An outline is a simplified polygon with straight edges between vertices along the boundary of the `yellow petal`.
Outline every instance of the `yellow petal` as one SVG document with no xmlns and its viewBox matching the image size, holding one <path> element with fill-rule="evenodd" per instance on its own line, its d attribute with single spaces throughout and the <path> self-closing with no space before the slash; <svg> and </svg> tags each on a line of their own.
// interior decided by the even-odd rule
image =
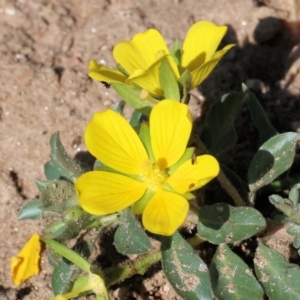
<svg viewBox="0 0 300 300">
<path fill-rule="evenodd" d="M 136 34 L 131 41 L 126 41 L 118 43 L 115 47 L 113 51 L 113 55 L 116 61 L 131 75 L 136 69 L 140 69 L 144 70 L 148 69 L 151 65 L 157 61 L 157 52 L 163 51 L 167 54 L 169 53 L 168 49 L 164 40 L 160 33 L 154 29 L 150 29 L 144 32 Z"/>
<path fill-rule="evenodd" d="M 11 270 L 13 283 L 18 286 L 24 281 L 33 276 L 38 274 L 40 271 L 39 264 L 41 248 L 41 245 L 38 234 L 33 234 L 29 240 L 22 249 L 17 256 L 12 256 L 10 264 Z"/>
<path fill-rule="evenodd" d="M 200 155 L 202 156 L 197 156 L 193 163 L 192 160 L 189 160 L 184 163 L 169 177 L 167 181 L 176 192 L 182 194 L 198 189 L 206 184 L 211 180 L 218 175 L 219 171 L 219 164 L 217 160 L 213 156 L 209 155 Z"/>
<path fill-rule="evenodd" d="M 161 62 L 161 60 L 160 60 L 156 62 L 148 69 L 147 70 L 137 69 L 128 77 L 126 83 L 131 84 L 133 83 L 146 90 L 150 93 L 154 95 L 161 96 L 163 96 L 163 92 L 160 86 L 159 77 L 159 70 Z"/>
<path fill-rule="evenodd" d="M 227 26 L 218 26 L 213 23 L 209 21 L 201 21 L 194 24 L 189 30 L 184 41 L 182 49 L 181 65 L 184 69 L 188 69 L 189 71 L 193 71 L 206 62 L 211 59 L 227 30 Z"/>
<path fill-rule="evenodd" d="M 90 214 L 99 215 L 103 215 L 118 212 L 128 207 L 141 198 L 147 189 L 147 184 L 119 174 L 102 171 L 91 171 L 80 176 L 76 182 L 75 187 L 78 193 L 79 202 L 82 208 Z"/>
<path fill-rule="evenodd" d="M 146 207 L 143 213 L 142 220 L 144 227 L 150 232 L 157 234 L 168 236 L 172 235 L 184 222 L 188 212 L 189 208 L 189 204 L 187 200 L 181 196 L 177 194 L 158 189 L 156 193 L 146 206 Z"/>
<path fill-rule="evenodd" d="M 129 77 L 126 82 L 129 84 L 133 83 L 137 85 L 146 90 L 152 94 L 158 96 L 163 96 L 163 92 L 160 85 L 159 75 L 161 63 L 162 59 L 166 58 L 173 73 L 176 80 L 179 80 L 180 74 L 178 68 L 174 59 L 171 55 L 163 53 L 162 54 L 162 50 L 158 55 L 159 59 L 146 70 L 136 69 Z"/>
<path fill-rule="evenodd" d="M 87 126 L 85 133 L 85 142 L 88 149 L 100 162 L 120 172 L 131 174 L 139 174 L 141 170 L 143 162 L 149 158 L 143 145 L 135 131 L 123 117 L 113 110 L 108 109 L 95 114 L 92 120 Z"/>
<path fill-rule="evenodd" d="M 93 79 L 110 83 L 116 82 L 125 83 L 127 77 L 119 71 L 118 70 L 114 70 L 98 64 L 95 60 L 91 60 L 89 64 L 89 71 L 88 75 Z"/>
<path fill-rule="evenodd" d="M 150 134 L 153 153 L 159 166 L 162 170 L 172 166 L 179 160 L 185 151 L 188 140 L 189 140 L 192 127 L 192 123 L 189 111 L 188 110 L 188 106 L 173 100 L 166 99 L 162 101 L 154 107 L 150 115 Z"/>
<path fill-rule="evenodd" d="M 191 72 L 192 82 L 192 88 L 196 87 L 197 86 L 203 82 L 212 71 L 224 55 L 234 46 L 236 46 L 234 44 L 230 44 L 223 48 L 222 50 L 215 52 L 211 59 L 207 62 L 198 68 Z"/>
</svg>

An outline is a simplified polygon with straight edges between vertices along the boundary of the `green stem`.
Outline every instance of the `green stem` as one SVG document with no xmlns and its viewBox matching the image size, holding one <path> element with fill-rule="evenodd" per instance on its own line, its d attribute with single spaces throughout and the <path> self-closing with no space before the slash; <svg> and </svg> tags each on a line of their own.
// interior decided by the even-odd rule
<svg viewBox="0 0 300 300">
<path fill-rule="evenodd" d="M 190 205 L 190 209 L 189 209 L 191 213 L 193 213 L 198 219 L 200 208 L 195 205 L 195 204 L 190 201 L 189 203 Z"/>
<path fill-rule="evenodd" d="M 107 288 L 128 278 L 136 274 L 144 275 L 151 265 L 160 261 L 162 257 L 162 251 L 157 251 L 151 253 L 145 254 L 134 261 L 134 262 L 122 267 L 117 267 L 109 269 L 104 271 L 104 276 Z M 194 247 L 206 241 L 206 240 L 202 238 L 196 234 L 195 236 L 187 240 L 188 243 L 193 247 Z"/>
<path fill-rule="evenodd" d="M 135 260 L 132 264 L 124 266 L 125 267 L 117 267 L 104 271 L 104 275 L 106 279 L 106 286 L 107 288 L 114 284 L 115 284 L 124 280 L 136 274 L 140 274 L 141 275 L 145 274 L 145 273 L 151 265 L 161 260 L 161 251 L 157 251 L 157 252 L 146 254 L 142 256 Z"/>
<path fill-rule="evenodd" d="M 234 201 L 237 206 L 246 206 L 246 204 L 239 194 L 235 188 L 228 179 L 222 170 L 220 170 L 220 172 L 217 178 L 222 187 Z"/>
<path fill-rule="evenodd" d="M 197 234 L 196 234 L 192 237 L 187 239 L 186 241 L 193 247 L 197 246 L 206 241 L 207 240 L 201 237 Z"/>
<path fill-rule="evenodd" d="M 235 187 L 234 187 L 228 179 L 225 174 L 221 169 L 217 178 L 217 179 L 222 187 L 233 200 L 237 206 L 246 206 L 246 204 L 239 194 Z M 200 139 L 197 139 L 197 145 L 201 151 L 201 152 L 209 154 L 209 152 L 205 145 L 204 145 Z"/>
</svg>

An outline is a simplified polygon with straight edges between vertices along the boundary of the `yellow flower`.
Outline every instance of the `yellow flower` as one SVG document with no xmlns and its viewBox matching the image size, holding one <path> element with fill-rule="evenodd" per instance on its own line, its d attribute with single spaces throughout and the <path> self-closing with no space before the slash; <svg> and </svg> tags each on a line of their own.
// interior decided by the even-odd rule
<svg viewBox="0 0 300 300">
<path fill-rule="evenodd" d="M 39 262 L 41 249 L 41 244 L 39 239 L 39 235 L 33 234 L 29 240 L 22 249 L 17 256 L 11 257 L 11 261 L 10 265 L 11 269 L 13 283 L 18 286 L 24 281 L 33 276 L 38 274 L 40 270 L 39 266 Z"/>
<path fill-rule="evenodd" d="M 170 53 L 162 36 L 156 29 L 150 29 L 142 33 L 135 34 L 131 41 L 123 41 L 117 44 L 113 51 L 113 55 L 118 65 L 124 72 L 107 68 L 93 60 L 89 64 L 89 76 L 94 79 L 111 83 L 116 82 L 131 85 L 136 85 L 143 89 L 147 90 L 152 94 L 159 97 L 163 97 L 163 92 L 160 85 L 159 76 L 159 69 L 162 58 L 166 58 L 177 82 L 182 74 L 187 69 L 191 75 L 191 88 L 198 86 L 206 78 L 229 49 L 235 45 L 231 44 L 218 51 L 216 50 L 227 30 L 227 26 L 218 26 L 209 21 L 199 21 L 192 26 L 189 30 L 184 41 L 181 52 L 181 58 L 178 64 Z"/>
<path fill-rule="evenodd" d="M 192 127 L 192 122 L 187 106 L 176 101 L 166 99 L 155 106 L 152 110 L 150 116 L 150 125 L 143 124 L 140 133 L 140 138 L 134 130 L 122 116 L 110 109 L 95 114 L 92 120 L 87 126 L 85 134 L 85 142 L 89 151 L 102 163 L 106 166 L 105 169 L 87 172 L 78 179 L 75 186 L 78 193 L 80 205 L 89 213 L 97 215 L 104 215 L 120 211 L 132 205 L 132 211 L 136 214 L 143 213 L 142 220 L 144 227 L 150 232 L 163 235 L 172 235 L 184 222 L 189 209 L 189 204 L 185 197 L 188 193 L 201 187 L 218 175 L 219 165 L 215 158 L 209 155 L 197 156 L 193 163 L 190 155 L 184 159 L 187 143 L 189 139 Z"/>
</svg>

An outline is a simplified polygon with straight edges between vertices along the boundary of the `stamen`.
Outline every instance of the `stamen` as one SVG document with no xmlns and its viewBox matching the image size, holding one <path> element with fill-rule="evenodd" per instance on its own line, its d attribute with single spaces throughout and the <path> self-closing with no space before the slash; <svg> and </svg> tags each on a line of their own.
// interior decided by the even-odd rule
<svg viewBox="0 0 300 300">
<path fill-rule="evenodd" d="M 155 190 L 159 187 L 163 187 L 164 183 L 165 184 L 168 177 L 167 173 L 159 168 L 159 166 L 155 163 L 149 162 L 151 161 L 145 161 L 143 167 L 142 166 L 142 171 L 140 175 L 141 179 L 148 184 L 148 188 L 151 190 Z"/>
</svg>

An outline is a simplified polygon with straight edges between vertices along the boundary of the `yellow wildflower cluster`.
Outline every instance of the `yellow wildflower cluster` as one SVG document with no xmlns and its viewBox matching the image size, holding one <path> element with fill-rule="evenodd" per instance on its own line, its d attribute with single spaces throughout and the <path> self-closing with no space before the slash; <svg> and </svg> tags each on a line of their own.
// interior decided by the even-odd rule
<svg viewBox="0 0 300 300">
<path fill-rule="evenodd" d="M 86 128 L 85 141 L 88 150 L 106 167 L 83 174 L 76 182 L 76 188 L 82 208 L 91 214 L 104 215 L 117 212 L 131 206 L 133 214 L 142 214 L 142 221 L 145 228 L 150 232 L 167 236 L 172 235 L 185 220 L 189 209 L 188 200 L 191 192 L 201 187 L 218 175 L 219 165 L 215 158 L 209 155 L 198 156 L 195 160 L 191 161 L 192 149 L 186 149 L 192 128 L 192 122 L 187 106 L 178 102 L 179 99 L 164 99 L 164 91 L 161 85 L 160 73 L 163 62 L 167 62 L 171 75 L 178 83 L 179 88 L 183 81 L 181 77 L 187 73 L 190 81 L 188 86 L 190 89 L 200 84 L 210 73 L 220 60 L 233 45 L 228 45 L 221 50 L 216 51 L 227 30 L 227 26 L 218 26 L 208 21 L 199 21 L 189 29 L 181 50 L 178 46 L 174 54 L 170 52 L 161 34 L 156 29 L 150 29 L 142 33 L 136 34 L 131 41 L 124 41 L 117 44 L 112 52 L 117 64 L 118 70 L 108 68 L 92 60 L 89 69 L 89 76 L 97 80 L 110 83 L 117 83 L 134 89 L 138 88 L 146 91 L 158 99 L 163 99 L 152 109 L 149 119 L 149 125 L 143 124 L 138 135 L 122 116 L 112 110 L 106 110 L 96 114 Z"/>
</svg>

